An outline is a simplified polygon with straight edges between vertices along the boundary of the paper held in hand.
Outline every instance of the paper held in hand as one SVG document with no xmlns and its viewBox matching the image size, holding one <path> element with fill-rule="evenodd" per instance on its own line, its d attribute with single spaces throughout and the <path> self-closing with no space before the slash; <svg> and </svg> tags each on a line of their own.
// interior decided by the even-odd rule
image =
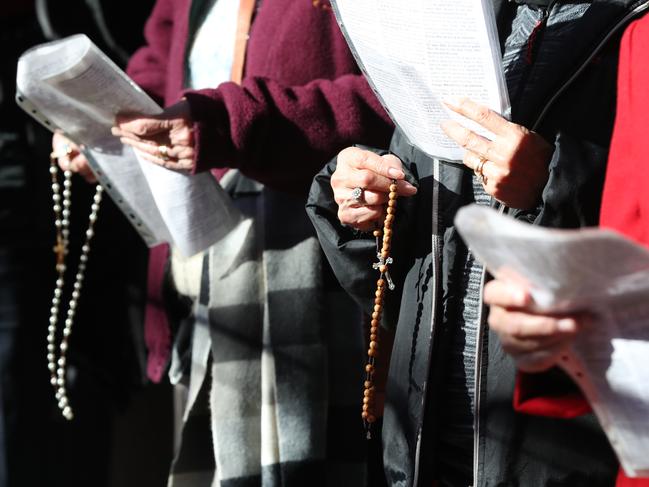
<svg viewBox="0 0 649 487">
<path fill-rule="evenodd" d="M 649 251 L 614 232 L 600 229 L 556 230 L 532 226 L 502 215 L 489 208 L 470 206 L 459 211 L 455 221 L 458 230 L 474 254 L 496 276 L 519 281 L 529 288 L 537 310 L 550 312 L 587 311 L 594 315 L 594 324 L 578 334 L 571 352 L 561 365 L 580 387 L 592 406 L 627 475 L 633 477 L 649 477 L 649 330 Z"/>
<path fill-rule="evenodd" d="M 17 102 L 24 110 L 50 130 L 60 130 L 72 140 L 85 146 L 84 152 L 99 182 L 132 223 L 149 246 L 165 242 L 175 245 L 184 255 L 189 256 L 204 250 L 227 234 L 240 220 L 240 214 L 231 204 L 227 195 L 210 174 L 188 175 L 168 170 L 139 158 L 136 151 L 122 144 L 110 131 L 117 114 L 126 112 L 156 115 L 163 110 L 111 61 L 84 35 L 76 35 L 61 40 L 37 46 L 29 50 L 19 59 L 17 74 Z"/>
<path fill-rule="evenodd" d="M 492 138 L 484 129 L 452 112 L 442 105 L 442 101 L 467 97 L 490 108 L 508 118 L 510 109 L 508 96 L 501 65 L 502 59 L 492 0 L 332 0 L 333 7 L 342 29 L 358 62 L 387 111 L 411 142 L 430 156 L 459 161 L 465 152 L 442 132 L 440 125 L 443 120 L 454 119 L 488 138 Z"/>
</svg>

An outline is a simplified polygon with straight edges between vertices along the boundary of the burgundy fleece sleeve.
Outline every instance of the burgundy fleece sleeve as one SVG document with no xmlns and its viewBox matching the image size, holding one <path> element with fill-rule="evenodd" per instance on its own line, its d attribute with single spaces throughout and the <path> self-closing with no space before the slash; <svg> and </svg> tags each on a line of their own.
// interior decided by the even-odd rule
<svg viewBox="0 0 649 487">
<path fill-rule="evenodd" d="M 146 44 L 135 52 L 129 61 L 127 69 L 127 73 L 137 84 L 160 104 L 164 103 L 167 75 L 167 63 L 172 35 L 174 15 L 173 0 L 158 0 L 155 5 L 150 16 L 147 21 L 144 30 Z"/>
<path fill-rule="evenodd" d="M 218 167 L 236 167 L 248 176 L 276 189 L 299 193 L 306 192 L 313 177 L 326 161 L 343 148 L 358 143 L 384 147 L 394 127 L 362 75 L 348 74 L 333 80 L 316 80 L 300 87 L 290 87 L 266 78 L 247 78 L 241 86 L 226 82 L 215 89 L 189 91 L 185 95 L 190 104 L 192 116 L 195 122 L 196 171 L 203 171 Z"/>
</svg>

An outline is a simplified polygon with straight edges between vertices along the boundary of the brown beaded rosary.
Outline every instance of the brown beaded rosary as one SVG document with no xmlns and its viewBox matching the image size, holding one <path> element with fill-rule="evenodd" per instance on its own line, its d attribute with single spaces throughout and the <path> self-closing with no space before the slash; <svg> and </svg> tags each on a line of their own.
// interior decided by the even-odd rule
<svg viewBox="0 0 649 487">
<path fill-rule="evenodd" d="M 373 264 L 373 268 L 380 272 L 375 293 L 374 306 L 371 318 L 368 357 L 367 363 L 365 367 L 366 377 L 364 384 L 364 393 L 362 409 L 362 415 L 368 440 L 371 438 L 371 425 L 376 421 L 374 376 L 375 370 L 375 361 L 379 351 L 379 330 L 383 307 L 385 289 L 386 285 L 391 291 L 395 287 L 389 273 L 389 265 L 394 262 L 390 255 L 392 235 L 392 227 L 395 216 L 397 197 L 397 180 L 392 180 L 389 191 L 386 216 L 383 225 L 383 229 L 377 229 L 372 233 L 376 239 L 376 246 L 378 262 Z"/>
</svg>

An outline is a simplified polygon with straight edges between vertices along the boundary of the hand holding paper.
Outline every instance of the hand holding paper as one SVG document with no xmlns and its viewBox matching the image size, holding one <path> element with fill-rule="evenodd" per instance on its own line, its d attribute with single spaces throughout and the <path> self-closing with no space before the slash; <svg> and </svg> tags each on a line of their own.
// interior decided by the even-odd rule
<svg viewBox="0 0 649 487">
<path fill-rule="evenodd" d="M 150 162 L 172 170 L 184 172 L 192 172 L 194 165 L 194 150 L 193 125 L 189 111 L 189 104 L 184 100 L 164 110 L 161 114 L 152 116 L 138 114 L 117 116 L 116 125 L 112 130 L 113 135 L 120 137 L 121 142 L 139 151 L 142 158 Z"/>
<path fill-rule="evenodd" d="M 498 334 L 504 350 L 514 358 L 519 369 L 525 372 L 542 372 L 560 363 L 561 356 L 569 352 L 575 338 L 580 331 L 586 329 L 591 320 L 588 315 L 583 313 L 571 314 L 545 314 L 532 312 L 529 307 L 532 303 L 532 297 L 522 285 L 502 279 L 496 279 L 486 284 L 484 291 L 484 302 L 490 306 L 488 321 L 490 328 Z"/>
<path fill-rule="evenodd" d="M 453 104 L 449 101 L 444 102 L 451 110 L 465 117 L 490 133 L 488 138 L 457 122 L 450 120 L 443 123 L 442 128 L 447 135 L 466 151 L 463 158 L 463 163 L 474 171 L 481 178 L 486 191 L 504 204 L 512 208 L 526 209 L 536 206 L 548 178 L 548 165 L 554 149 L 541 136 L 520 125 L 510 122 L 486 106 L 465 98 Z"/>
<path fill-rule="evenodd" d="M 210 173 L 191 176 L 168 170 L 143 159 L 142 153 L 151 154 L 152 146 L 159 151 L 162 144 L 167 148 L 158 155 L 166 154 L 175 169 L 190 169 L 188 161 L 193 159 L 191 152 L 174 148 L 178 146 L 189 147 L 193 142 L 187 111 L 179 105 L 164 111 L 99 50 L 86 36 L 78 35 L 29 49 L 19 60 L 17 74 L 18 104 L 51 131 L 59 130 L 84 148 L 83 153 L 101 184 L 149 245 L 167 242 L 176 246 L 184 255 L 189 256 L 206 249 L 229 233 L 238 223 L 242 216 Z M 131 144 L 148 142 L 139 153 L 121 143 L 110 133 L 116 117 L 128 112 L 143 114 L 146 122 L 125 124 Z"/>
<path fill-rule="evenodd" d="M 580 387 L 590 403 L 628 476 L 649 476 L 649 387 L 649 261 L 649 251 L 614 232 L 596 229 L 556 230 L 527 225 L 502 215 L 491 209 L 472 205 L 459 210 L 455 222 L 458 230 L 475 256 L 500 280 L 515 280 L 518 289 L 528 289 L 531 299 L 519 294 L 507 296 L 505 291 L 491 288 L 487 300 L 496 305 L 497 315 L 492 321 L 505 339 L 505 346 L 516 353 L 529 353 L 529 366 L 542 368 L 544 359 L 551 363 L 560 353 L 560 365 Z M 583 312 L 592 318 L 592 323 L 585 323 Z M 564 321 L 578 317 L 576 322 Z"/>
<path fill-rule="evenodd" d="M 379 6 L 374 0 L 332 0 L 332 6 L 358 62 L 387 111 L 409 140 L 428 155 L 454 161 L 462 160 L 465 151 L 441 131 L 440 123 L 449 117 L 449 111 L 441 102 L 449 97 L 466 96 L 506 116 L 510 107 L 501 65 L 500 46 L 492 0 L 457 0 L 450 2 L 405 2 L 401 0 L 382 0 Z"/>
</svg>

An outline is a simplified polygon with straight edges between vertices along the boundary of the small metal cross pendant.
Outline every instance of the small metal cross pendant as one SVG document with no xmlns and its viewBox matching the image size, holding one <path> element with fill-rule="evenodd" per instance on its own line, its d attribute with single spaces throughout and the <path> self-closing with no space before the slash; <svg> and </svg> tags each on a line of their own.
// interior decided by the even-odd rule
<svg viewBox="0 0 649 487">
<path fill-rule="evenodd" d="M 378 262 L 371 265 L 373 268 L 379 270 L 383 267 L 385 269 L 382 273 L 388 284 L 388 288 L 393 291 L 395 288 L 394 282 L 392 280 L 387 266 L 393 263 L 392 256 L 385 259 L 379 254 L 377 254 Z"/>
<path fill-rule="evenodd" d="M 53 251 L 55 252 L 57 261 L 57 266 L 63 265 L 65 261 L 66 249 L 62 239 L 58 237 L 56 246 L 53 247 Z"/>
</svg>

